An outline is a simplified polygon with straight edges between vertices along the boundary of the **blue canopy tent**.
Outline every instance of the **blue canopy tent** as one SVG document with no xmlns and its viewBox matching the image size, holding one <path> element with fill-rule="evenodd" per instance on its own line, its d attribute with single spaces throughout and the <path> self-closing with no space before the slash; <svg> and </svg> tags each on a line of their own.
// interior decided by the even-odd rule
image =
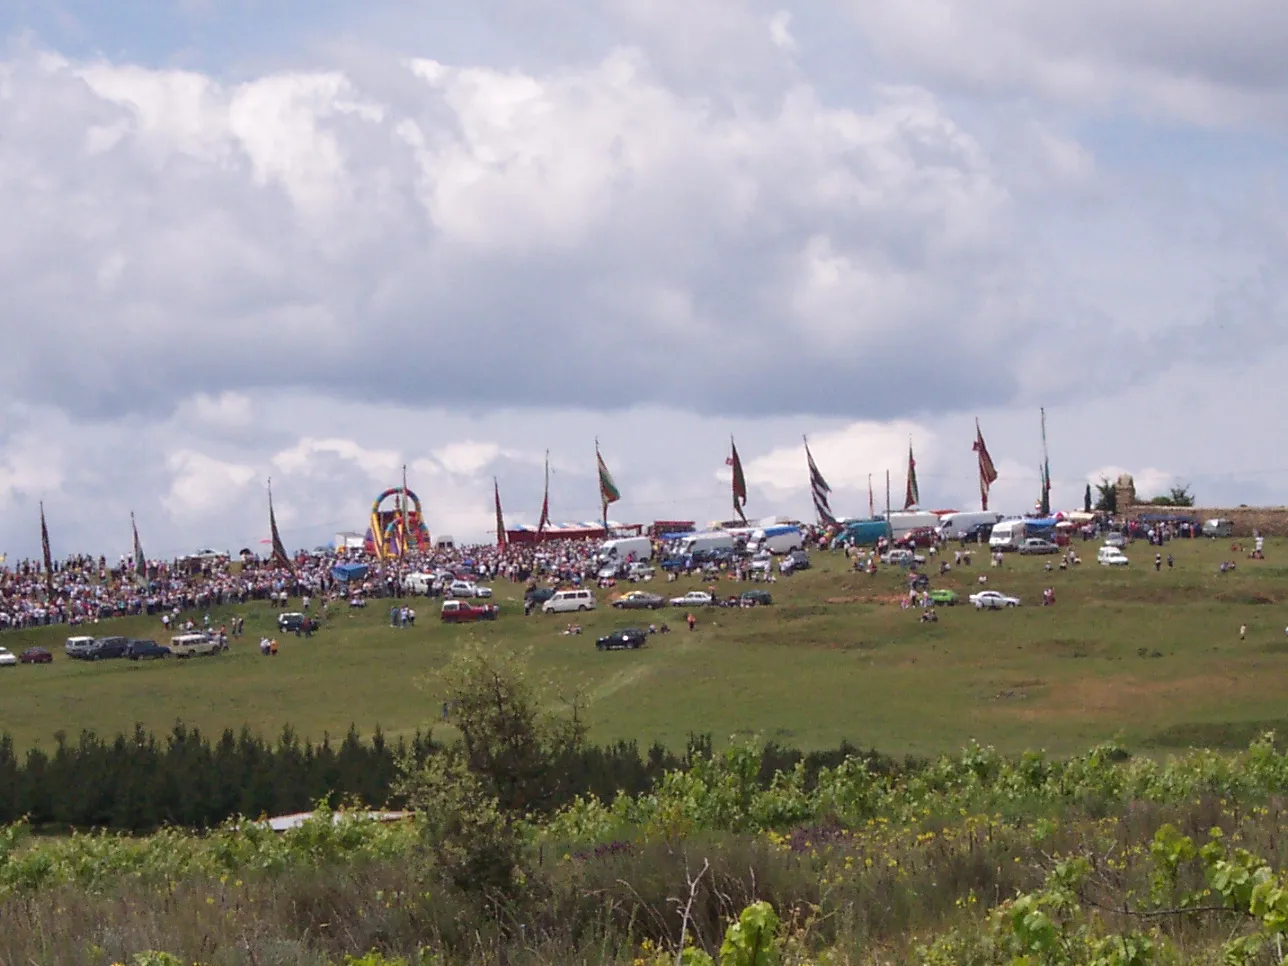
<svg viewBox="0 0 1288 966">
<path fill-rule="evenodd" d="M 332 575 L 335 580 L 345 583 L 364 579 L 368 573 L 368 565 L 360 563 L 341 563 L 332 568 Z"/>
</svg>

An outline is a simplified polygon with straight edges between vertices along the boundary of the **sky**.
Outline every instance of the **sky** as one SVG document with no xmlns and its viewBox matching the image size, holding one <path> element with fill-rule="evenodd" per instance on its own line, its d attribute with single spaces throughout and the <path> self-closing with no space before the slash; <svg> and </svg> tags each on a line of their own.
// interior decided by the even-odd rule
<svg viewBox="0 0 1288 966">
<path fill-rule="evenodd" d="M 870 477 L 881 508 L 887 471 L 900 505 L 911 444 L 925 507 L 976 507 L 975 419 L 1000 470 L 992 507 L 1022 513 L 1037 499 L 1045 408 L 1055 506 L 1080 509 L 1086 482 L 1130 472 L 1145 497 L 1187 484 L 1204 505 L 1288 503 L 1288 465 L 1272 415 L 1288 407 L 1288 155 L 1288 6 L 1267 0 L 1203 4 L 1074 0 L 1057 6 L 1012 0 L 810 0 L 469 0 L 13 0 L 0 6 L 0 373 L 0 554 L 36 555 L 42 501 L 55 554 L 128 552 L 132 512 L 149 556 L 258 545 L 267 535 L 267 481 L 286 543 L 311 547 L 364 524 L 373 498 L 407 474 L 432 532 L 467 542 L 492 540 L 494 477 L 510 524 L 537 522 L 547 450 L 555 520 L 597 518 L 596 439 L 622 494 L 614 520 L 723 519 L 730 516 L 729 437 L 735 437 L 749 483 L 748 516 L 812 517 L 802 435 L 830 485 L 837 514 L 865 515 Z"/>
</svg>

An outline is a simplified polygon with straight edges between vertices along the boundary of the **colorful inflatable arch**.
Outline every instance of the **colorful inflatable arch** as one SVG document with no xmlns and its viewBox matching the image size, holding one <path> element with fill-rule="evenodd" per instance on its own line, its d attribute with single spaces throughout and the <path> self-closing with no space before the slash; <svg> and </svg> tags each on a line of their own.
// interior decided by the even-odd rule
<svg viewBox="0 0 1288 966">
<path fill-rule="evenodd" d="M 401 556 L 410 551 L 428 551 L 432 546 L 431 535 L 423 521 L 421 502 L 414 492 L 404 487 L 393 487 L 381 493 L 372 504 L 370 524 L 365 536 L 365 551 L 380 557 Z M 385 508 L 385 503 L 392 498 L 392 507 Z"/>
</svg>

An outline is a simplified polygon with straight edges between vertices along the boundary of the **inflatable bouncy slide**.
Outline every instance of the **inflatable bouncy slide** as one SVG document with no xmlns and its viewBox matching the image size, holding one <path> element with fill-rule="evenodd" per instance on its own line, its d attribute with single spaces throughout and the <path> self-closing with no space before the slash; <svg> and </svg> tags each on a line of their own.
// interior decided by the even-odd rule
<svg viewBox="0 0 1288 966">
<path fill-rule="evenodd" d="M 388 489 L 381 493 L 372 504 L 370 523 L 365 536 L 365 551 L 380 558 L 401 556 L 410 551 L 428 551 L 432 546 L 430 533 L 423 521 L 421 502 L 414 492 L 403 486 Z M 391 505 L 385 505 L 392 499 Z"/>
</svg>

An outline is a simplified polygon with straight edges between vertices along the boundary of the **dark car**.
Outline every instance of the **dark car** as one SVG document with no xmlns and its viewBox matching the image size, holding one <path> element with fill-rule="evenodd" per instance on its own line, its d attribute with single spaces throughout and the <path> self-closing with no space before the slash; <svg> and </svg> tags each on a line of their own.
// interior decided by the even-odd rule
<svg viewBox="0 0 1288 966">
<path fill-rule="evenodd" d="M 667 600 L 659 595 L 643 591 L 632 591 L 612 602 L 612 606 L 617 609 L 660 609 L 667 605 Z"/>
<path fill-rule="evenodd" d="M 39 647 L 32 647 L 23 651 L 19 656 L 19 662 L 23 664 L 30 664 L 51 663 L 53 659 L 51 653 L 46 649 Z"/>
<path fill-rule="evenodd" d="M 294 612 L 289 612 L 279 615 L 278 620 L 279 630 L 283 632 L 303 632 L 314 633 L 319 629 L 320 625 L 318 621 L 302 613 Z"/>
<path fill-rule="evenodd" d="M 170 649 L 151 640 L 131 640 L 128 645 L 125 656 L 131 660 L 141 660 L 164 659 L 171 655 Z"/>
<path fill-rule="evenodd" d="M 991 537 L 994 525 L 989 523 L 981 523 L 976 525 L 964 533 L 961 538 L 961 543 L 988 543 L 990 537 Z"/>
<path fill-rule="evenodd" d="M 742 606 L 757 606 L 772 605 L 772 595 L 767 591 L 759 589 L 751 589 L 743 592 L 740 596 L 739 601 Z"/>
<path fill-rule="evenodd" d="M 628 649 L 637 649 L 643 646 L 647 640 L 647 632 L 633 628 L 614 630 L 609 634 L 597 639 L 596 646 L 598 650 Z"/>
<path fill-rule="evenodd" d="M 552 598 L 556 592 L 554 588 L 548 587 L 534 587 L 527 590 L 524 597 L 525 601 L 531 601 L 535 607 L 539 608 L 544 602 Z"/>
<path fill-rule="evenodd" d="M 793 550 L 785 556 L 780 564 L 780 570 L 785 573 L 808 569 L 810 566 L 810 559 L 808 553 L 802 550 Z"/>
<path fill-rule="evenodd" d="M 129 645 L 129 639 L 122 636 L 111 636 L 96 639 L 87 654 L 89 660 L 119 659 L 125 656 Z"/>
</svg>

